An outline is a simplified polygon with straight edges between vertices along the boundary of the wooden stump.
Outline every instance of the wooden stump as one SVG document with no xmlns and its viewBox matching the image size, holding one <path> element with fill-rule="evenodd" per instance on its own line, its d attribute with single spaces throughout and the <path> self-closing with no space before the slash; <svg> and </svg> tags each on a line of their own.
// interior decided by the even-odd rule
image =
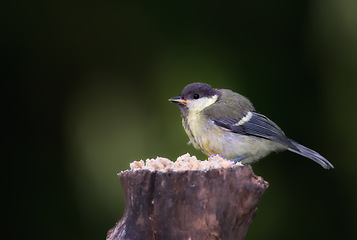
<svg viewBox="0 0 357 240">
<path fill-rule="evenodd" d="M 118 174 L 121 183 L 124 190 L 126 206 L 122 219 L 108 232 L 107 239 L 112 240 L 126 239 L 151 240 L 165 239 L 175 240 L 190 239 L 194 240 L 199 239 L 233 239 L 237 240 L 244 239 L 248 229 L 257 211 L 259 201 L 268 185 L 266 181 L 254 174 L 250 166 L 234 166 L 229 168 L 212 169 L 203 171 L 162 172 L 145 170 L 128 170 Z"/>
</svg>

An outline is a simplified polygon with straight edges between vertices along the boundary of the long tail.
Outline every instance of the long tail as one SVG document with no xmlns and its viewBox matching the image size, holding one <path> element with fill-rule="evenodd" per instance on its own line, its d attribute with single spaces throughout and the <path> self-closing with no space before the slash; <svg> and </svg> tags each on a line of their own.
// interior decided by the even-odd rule
<svg viewBox="0 0 357 240">
<path fill-rule="evenodd" d="M 298 143 L 293 140 L 289 139 L 297 148 L 298 150 L 290 148 L 288 148 L 289 151 L 293 152 L 308 158 L 314 161 L 322 166 L 323 168 L 327 169 L 334 168 L 334 166 L 326 159 L 318 153 L 317 152 L 302 145 Z"/>
</svg>

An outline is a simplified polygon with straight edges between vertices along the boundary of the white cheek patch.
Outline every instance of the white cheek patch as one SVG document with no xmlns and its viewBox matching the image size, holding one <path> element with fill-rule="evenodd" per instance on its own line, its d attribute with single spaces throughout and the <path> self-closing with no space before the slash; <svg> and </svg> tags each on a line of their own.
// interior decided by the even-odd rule
<svg viewBox="0 0 357 240">
<path fill-rule="evenodd" d="M 237 123 L 232 126 L 238 126 L 242 125 L 251 119 L 253 114 L 251 114 L 253 113 L 249 111 L 242 119 L 241 117 L 241 120 Z"/>
<path fill-rule="evenodd" d="M 211 97 L 210 98 L 204 97 L 197 99 L 189 101 L 189 102 L 187 105 L 187 106 L 190 111 L 190 113 L 196 113 L 201 111 L 204 109 L 217 101 L 218 97 L 219 96 L 215 95 Z"/>
</svg>

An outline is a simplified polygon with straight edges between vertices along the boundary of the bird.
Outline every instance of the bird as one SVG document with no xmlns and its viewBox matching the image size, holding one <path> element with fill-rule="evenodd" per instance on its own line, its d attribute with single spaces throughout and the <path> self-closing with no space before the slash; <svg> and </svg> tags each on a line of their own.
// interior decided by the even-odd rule
<svg viewBox="0 0 357 240">
<path fill-rule="evenodd" d="M 319 164 L 326 169 L 334 168 L 334 166 L 325 158 L 315 151 L 306 147 L 287 137 L 278 125 L 264 115 L 256 111 L 253 105 L 248 98 L 233 91 L 228 89 L 217 89 L 213 88 L 207 83 L 189 83 L 182 91 L 180 96 L 171 98 L 168 100 L 177 104 L 181 113 L 183 127 L 194 147 L 209 156 L 219 155 L 235 163 L 239 162 L 245 165 L 249 165 L 263 158 L 272 152 L 279 152 L 287 150 L 308 158 Z"/>
</svg>

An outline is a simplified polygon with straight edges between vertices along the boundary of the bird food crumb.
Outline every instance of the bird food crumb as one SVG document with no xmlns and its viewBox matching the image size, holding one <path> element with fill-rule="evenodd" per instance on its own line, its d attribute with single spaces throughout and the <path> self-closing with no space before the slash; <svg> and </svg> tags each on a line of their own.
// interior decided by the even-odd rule
<svg viewBox="0 0 357 240">
<path fill-rule="evenodd" d="M 160 157 L 155 158 L 157 159 L 148 159 L 145 161 L 141 160 L 130 163 L 131 170 L 139 170 L 144 169 L 152 171 L 169 172 L 175 172 L 191 170 L 204 170 L 220 168 L 229 168 L 234 165 L 243 166 L 239 163 L 234 164 L 234 163 L 224 158 L 219 155 L 215 155 L 211 157 L 207 160 L 202 161 L 197 159 L 196 156 L 192 156 L 188 153 L 178 157 L 176 161 L 174 162 L 166 158 Z"/>
</svg>

